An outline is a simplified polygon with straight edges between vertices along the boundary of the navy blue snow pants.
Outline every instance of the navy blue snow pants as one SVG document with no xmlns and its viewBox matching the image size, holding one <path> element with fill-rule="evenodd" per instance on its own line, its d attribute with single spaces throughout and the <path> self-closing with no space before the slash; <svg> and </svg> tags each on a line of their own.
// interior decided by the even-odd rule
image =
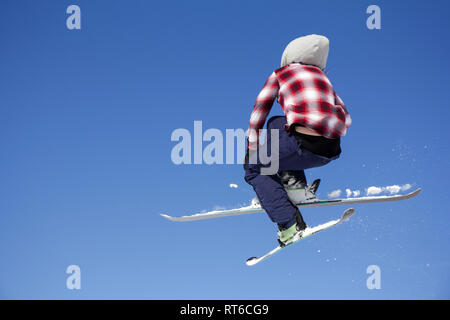
<svg viewBox="0 0 450 320">
<path fill-rule="evenodd" d="M 304 174 L 304 169 L 306 169 L 323 166 L 327 164 L 331 161 L 339 157 L 327 158 L 323 156 L 317 155 L 301 147 L 301 140 L 295 137 L 285 129 L 286 119 L 283 115 L 270 118 L 267 124 L 267 134 L 266 143 L 269 156 L 272 153 L 270 149 L 272 137 L 270 133 L 270 129 L 277 129 L 279 133 L 279 162 L 277 174 L 269 175 L 261 174 L 261 167 L 270 167 L 270 164 L 262 164 L 258 156 L 253 155 L 253 161 L 245 165 L 245 181 L 251 185 L 258 197 L 262 207 L 267 213 L 271 220 L 279 225 L 283 229 L 290 227 L 296 222 L 296 209 L 290 201 L 281 181 L 278 173 L 288 170 L 295 171 L 295 176 L 306 183 L 306 178 Z"/>
</svg>

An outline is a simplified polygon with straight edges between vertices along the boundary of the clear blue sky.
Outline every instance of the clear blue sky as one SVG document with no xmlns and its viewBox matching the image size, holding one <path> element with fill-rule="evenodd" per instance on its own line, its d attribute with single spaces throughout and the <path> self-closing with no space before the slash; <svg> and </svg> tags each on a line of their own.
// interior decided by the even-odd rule
<svg viewBox="0 0 450 320">
<path fill-rule="evenodd" d="M 94 1 L 2 1 L 0 7 L 0 299 L 120 299 L 323 299 L 413 299 L 450 298 L 449 157 L 449 39 L 449 1 Z M 330 39 L 329 78 L 349 109 L 354 123 L 342 143 L 343 153 L 339 161 L 307 173 L 308 179 L 323 178 L 318 194 L 324 198 L 331 190 L 410 183 L 424 192 L 410 201 L 357 206 L 353 220 L 302 242 L 255 267 L 246 267 L 246 258 L 266 252 L 276 246 L 275 227 L 264 213 L 183 224 L 166 221 L 158 214 L 185 215 L 220 206 L 231 208 L 247 202 L 254 196 L 244 182 L 242 165 L 174 165 L 170 158 L 172 131 L 177 128 L 193 129 L 193 120 L 203 120 L 203 128 L 246 128 L 253 103 L 267 76 L 278 66 L 284 46 L 295 37 L 312 33 L 324 34 Z M 344 207 L 304 209 L 303 214 L 308 224 L 317 224 L 339 216 Z M 82 30 L 67 30 L 65 10 L 71 3 L 81 6 Z M 73 264 L 81 266 L 82 290 L 66 290 L 66 267 Z M 382 30 L 367 30 L 365 9 L 372 4 L 380 5 Z M 366 268 L 374 264 L 381 267 L 381 290 L 366 289 Z M 273 114 L 281 114 L 281 108 L 275 104 Z M 229 189 L 229 183 L 239 184 L 239 189 Z"/>
</svg>

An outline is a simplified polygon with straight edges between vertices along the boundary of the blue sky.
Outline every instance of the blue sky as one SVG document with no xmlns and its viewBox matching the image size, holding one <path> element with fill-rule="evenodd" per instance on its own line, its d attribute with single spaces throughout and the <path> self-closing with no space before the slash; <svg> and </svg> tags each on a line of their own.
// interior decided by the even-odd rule
<svg viewBox="0 0 450 320">
<path fill-rule="evenodd" d="M 81 1 L 10 1 L 0 4 L 0 149 L 0 299 L 443 299 L 450 298 L 450 230 L 448 214 L 449 136 L 448 29 L 449 1 Z M 244 264 L 246 258 L 265 253 L 276 245 L 274 224 L 263 214 L 178 224 L 164 220 L 158 214 L 184 215 L 221 206 L 229 208 L 248 203 L 254 194 L 244 183 L 242 165 L 174 165 L 169 155 L 175 144 L 169 137 L 176 128 L 193 129 L 194 120 L 202 120 L 204 129 L 246 128 L 255 98 L 268 75 L 278 67 L 284 46 L 296 37 L 312 33 L 327 35 L 331 44 L 327 74 L 352 115 L 353 124 L 342 143 L 343 154 L 337 162 L 306 172 L 310 180 L 321 177 L 320 196 L 339 188 L 363 189 L 367 187 L 409 183 L 424 190 L 417 198 L 404 202 L 356 206 L 356 215 L 351 221 L 310 238 L 251 269 Z M 304 220 L 313 225 L 338 217 L 344 207 L 303 209 Z M 82 290 L 67 290 L 65 269 L 70 265 L 81 266 Z M 66 29 L 66 8 L 72 4 L 81 6 L 82 30 Z M 373 3 L 381 6 L 381 30 L 366 29 L 366 8 Z M 381 270 L 381 290 L 367 290 L 367 266 L 378 265 Z M 229 189 L 229 183 L 239 184 L 239 189 Z M 276 104 L 271 114 L 282 113 Z"/>
</svg>

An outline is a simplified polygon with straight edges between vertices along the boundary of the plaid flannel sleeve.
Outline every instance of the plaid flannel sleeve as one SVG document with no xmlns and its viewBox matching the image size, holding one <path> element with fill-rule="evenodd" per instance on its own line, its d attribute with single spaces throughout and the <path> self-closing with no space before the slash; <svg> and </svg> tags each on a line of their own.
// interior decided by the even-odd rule
<svg viewBox="0 0 450 320">
<path fill-rule="evenodd" d="M 352 124 L 352 120 L 348 111 L 344 103 L 337 93 L 336 92 L 334 93 L 335 99 L 335 104 L 341 106 L 345 113 L 345 128 L 343 133 L 345 134 L 347 130 L 350 126 Z"/>
<path fill-rule="evenodd" d="M 274 102 L 278 95 L 279 87 L 279 83 L 275 72 L 273 72 L 266 81 L 262 89 L 258 95 L 252 112 L 250 118 L 248 133 L 248 145 L 249 149 L 254 150 L 256 149 L 259 141 L 259 130 L 263 128 L 266 119 L 271 109 Z"/>
</svg>

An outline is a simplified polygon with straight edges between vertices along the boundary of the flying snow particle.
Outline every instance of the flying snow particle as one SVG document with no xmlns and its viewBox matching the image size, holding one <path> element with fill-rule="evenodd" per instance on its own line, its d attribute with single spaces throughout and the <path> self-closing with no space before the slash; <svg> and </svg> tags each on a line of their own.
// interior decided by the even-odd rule
<svg viewBox="0 0 450 320">
<path fill-rule="evenodd" d="M 360 190 L 357 190 L 353 191 L 353 197 L 358 197 L 360 194 Z"/>
<path fill-rule="evenodd" d="M 351 196 L 352 195 L 352 191 L 350 189 L 346 189 L 346 194 L 347 198 Z"/>
</svg>

